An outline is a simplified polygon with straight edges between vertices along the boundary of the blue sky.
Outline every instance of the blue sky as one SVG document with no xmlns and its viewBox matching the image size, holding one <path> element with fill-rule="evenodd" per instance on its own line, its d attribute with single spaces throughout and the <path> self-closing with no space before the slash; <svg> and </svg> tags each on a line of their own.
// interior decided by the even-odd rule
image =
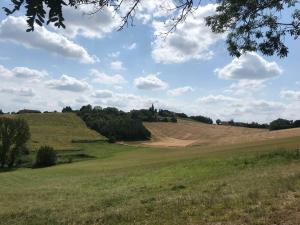
<svg viewBox="0 0 300 225">
<path fill-rule="evenodd" d="M 44 110 L 58 110 L 67 105 L 77 108 L 85 104 L 99 105 L 103 107 L 113 106 L 126 111 L 135 108 L 147 108 L 153 103 L 158 108 L 163 108 L 194 115 L 202 115 L 229 120 L 268 122 L 279 117 L 299 120 L 300 104 L 300 79 L 297 65 L 300 57 L 300 42 L 287 39 L 290 52 L 288 58 L 266 57 L 256 53 L 249 53 L 238 59 L 229 56 L 224 40 L 225 36 L 211 33 L 204 23 L 204 17 L 214 12 L 215 5 L 202 5 L 185 23 L 180 25 L 177 30 L 166 37 L 160 34 L 167 30 L 169 12 L 161 8 L 157 1 L 149 0 L 141 4 L 134 25 L 118 32 L 119 16 L 114 14 L 110 8 L 101 13 L 93 16 L 83 15 L 92 8 L 81 8 L 77 11 L 67 10 L 65 14 L 67 30 L 58 30 L 51 27 L 39 28 L 33 33 L 25 33 L 26 25 L 24 18 L 20 15 L 5 17 L 2 11 L 0 17 L 0 109 L 7 111 L 14 111 L 24 108 Z M 172 7 L 172 0 L 164 0 L 165 8 Z M 7 3 L 0 3 L 1 7 Z"/>
</svg>

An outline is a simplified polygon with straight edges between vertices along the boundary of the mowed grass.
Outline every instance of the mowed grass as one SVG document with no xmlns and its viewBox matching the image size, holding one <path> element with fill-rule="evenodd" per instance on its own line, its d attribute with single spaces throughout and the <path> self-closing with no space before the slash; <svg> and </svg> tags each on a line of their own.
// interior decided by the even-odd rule
<svg viewBox="0 0 300 225">
<path fill-rule="evenodd" d="M 19 169 L 15 171 L 0 173 L 0 225 L 52 225 L 135 224 L 171 225 L 178 224 L 212 224 L 216 225 L 227 224 L 241 225 L 246 224 L 286 224 L 299 225 L 300 195 L 300 153 L 294 150 L 300 147 L 300 137 L 287 138 L 244 144 L 213 147 L 167 148 L 149 148 L 101 143 L 77 144 L 77 148 L 82 148 L 88 154 L 97 158 L 91 160 L 75 163 L 61 165 L 43 169 Z"/>
<path fill-rule="evenodd" d="M 38 148 L 43 145 L 47 145 L 51 146 L 57 150 L 73 149 L 74 147 L 73 141 L 78 141 L 82 140 L 89 141 L 98 140 L 102 140 L 105 138 L 98 133 L 87 128 L 85 124 L 76 114 L 72 113 L 44 113 L 42 114 L 30 114 L 10 115 L 10 117 L 18 118 L 22 118 L 29 122 L 30 129 L 31 135 L 31 139 L 29 143 L 29 147 L 34 150 Z"/>
</svg>

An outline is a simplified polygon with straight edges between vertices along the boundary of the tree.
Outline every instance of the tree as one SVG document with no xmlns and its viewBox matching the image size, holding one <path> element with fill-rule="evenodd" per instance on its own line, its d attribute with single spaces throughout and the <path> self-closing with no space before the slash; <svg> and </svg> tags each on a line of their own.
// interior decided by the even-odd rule
<svg viewBox="0 0 300 225">
<path fill-rule="evenodd" d="M 300 120 L 296 120 L 295 122 L 294 120 L 293 127 L 298 128 L 300 128 Z"/>
<path fill-rule="evenodd" d="M 62 109 L 62 113 L 66 113 L 73 112 L 72 108 L 69 106 L 67 106 Z"/>
<path fill-rule="evenodd" d="M 285 44 L 285 37 L 289 36 L 296 39 L 300 36 L 300 12 L 297 0 L 271 0 L 249 1 L 225 0 L 210 1 L 218 4 L 215 14 L 206 18 L 207 25 L 216 33 L 226 33 L 228 49 L 230 55 L 238 57 L 245 52 L 252 51 L 259 51 L 266 55 L 272 55 L 276 54 L 281 57 L 287 56 L 288 52 L 288 48 Z M 57 27 L 65 28 L 63 11 L 67 6 L 76 9 L 79 5 L 86 4 L 91 4 L 95 6 L 93 13 L 101 13 L 105 7 L 113 7 L 116 12 L 122 15 L 122 20 L 121 29 L 130 22 L 132 23 L 134 17 L 137 9 L 143 0 L 133 0 L 131 1 L 117 0 L 37 0 L 33 1 L 23 0 L 11 0 L 13 8 L 4 7 L 5 15 L 11 15 L 18 11 L 25 6 L 28 26 L 27 32 L 34 31 L 35 25 L 41 26 L 52 23 Z M 184 22 L 188 15 L 190 14 L 200 6 L 202 0 L 182 0 L 178 1 L 172 1 L 176 4 L 171 15 L 177 15 L 172 17 L 173 24 L 170 29 L 170 32 L 174 30 L 180 22 Z M 288 20 L 283 20 L 282 14 L 288 15 Z M 121 11 L 126 13 L 119 13 Z"/>
<path fill-rule="evenodd" d="M 269 129 L 272 130 L 288 129 L 293 127 L 293 121 L 288 120 L 279 118 L 280 119 L 275 120 L 270 123 L 270 125 Z"/>
<path fill-rule="evenodd" d="M 0 110 L 0 115 L 3 115 L 4 114 L 1 108 Z"/>
<path fill-rule="evenodd" d="M 221 125 L 222 123 L 223 122 L 219 119 L 217 119 L 216 122 L 217 125 Z"/>
<path fill-rule="evenodd" d="M 3 169 L 4 166 L 13 167 L 15 164 L 17 158 L 21 153 L 25 153 L 27 149 L 26 148 L 26 144 L 30 137 L 30 132 L 28 124 L 25 120 L 21 119 L 14 119 L 8 118 L 2 117 L 4 118 L 0 118 L 0 142 L 1 140 L 0 147 L 0 165 Z"/>
</svg>

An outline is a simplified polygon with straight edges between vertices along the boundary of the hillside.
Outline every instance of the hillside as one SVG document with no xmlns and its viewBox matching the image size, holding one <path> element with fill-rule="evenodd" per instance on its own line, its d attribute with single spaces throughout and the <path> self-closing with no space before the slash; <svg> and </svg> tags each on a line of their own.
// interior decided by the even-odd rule
<svg viewBox="0 0 300 225">
<path fill-rule="evenodd" d="M 227 126 L 211 125 L 193 121 L 187 120 L 178 120 L 178 123 L 144 123 L 145 126 L 150 130 L 152 134 L 152 138 L 151 142 L 144 142 L 143 145 L 157 146 L 166 147 L 182 147 L 194 145 L 219 145 L 230 144 L 247 143 L 256 141 L 260 141 L 272 139 L 300 136 L 300 128 L 293 129 L 274 131 L 270 132 L 269 130 Z"/>
<path fill-rule="evenodd" d="M 31 135 L 30 146 L 35 149 L 42 145 L 49 145 L 57 149 L 72 149 L 73 147 L 72 140 L 100 140 L 105 138 L 97 133 L 87 128 L 85 124 L 76 114 L 70 113 L 48 113 L 46 114 L 31 114 L 9 115 L 15 117 L 19 117 L 23 118 L 28 121 L 31 131 Z"/>
</svg>

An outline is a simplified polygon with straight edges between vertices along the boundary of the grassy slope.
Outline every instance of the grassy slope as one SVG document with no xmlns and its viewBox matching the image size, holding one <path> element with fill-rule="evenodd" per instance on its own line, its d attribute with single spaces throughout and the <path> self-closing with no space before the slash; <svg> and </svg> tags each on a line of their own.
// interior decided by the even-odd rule
<svg viewBox="0 0 300 225">
<path fill-rule="evenodd" d="M 77 144 L 89 154 L 98 158 L 83 162 L 63 165 L 42 169 L 20 169 L 12 172 L 0 173 L 0 224 L 20 225 L 97 224 L 153 224 L 157 225 L 194 224 L 234 224 L 238 225 L 247 224 L 285 224 L 296 225 L 299 220 L 300 200 L 300 166 L 299 161 L 288 159 L 282 156 L 256 157 L 261 154 L 281 148 L 294 149 L 300 146 L 300 137 L 294 137 L 247 144 L 231 145 L 219 147 L 203 147 L 158 149 L 106 144 L 102 143 L 86 144 Z"/>
<path fill-rule="evenodd" d="M 31 136 L 30 146 L 35 149 L 42 145 L 49 145 L 57 149 L 70 149 L 75 147 L 72 143 L 72 140 L 100 140 L 104 138 L 97 133 L 87 128 L 85 124 L 79 117 L 72 113 L 48 113 L 46 114 L 31 114 L 13 115 L 13 117 L 19 117 L 23 118 L 27 120 L 29 124 L 31 132 Z"/>
</svg>

